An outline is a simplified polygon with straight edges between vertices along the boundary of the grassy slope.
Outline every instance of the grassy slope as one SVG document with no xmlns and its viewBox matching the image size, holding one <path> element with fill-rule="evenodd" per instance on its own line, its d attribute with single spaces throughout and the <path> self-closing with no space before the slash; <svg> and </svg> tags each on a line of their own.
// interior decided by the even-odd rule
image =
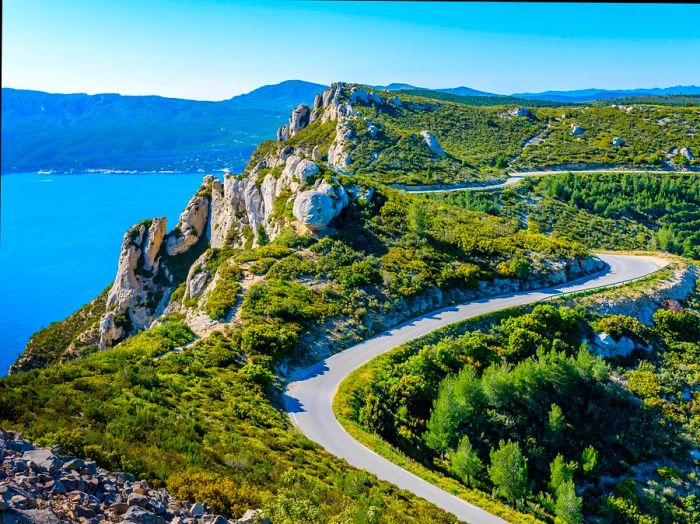
<svg viewBox="0 0 700 524">
<path fill-rule="evenodd" d="M 688 161 L 679 155 L 669 158 L 665 156 L 671 150 L 689 146 L 694 151 L 700 151 L 700 108 L 653 105 L 636 105 L 633 110 L 603 106 L 529 107 L 530 116 L 519 117 L 510 115 L 509 111 L 523 104 L 507 99 L 496 100 L 478 97 L 474 100 L 464 97 L 418 92 L 381 93 L 388 99 L 398 96 L 403 102 L 401 108 L 394 105 L 354 105 L 361 115 L 349 120 L 354 136 L 348 151 L 352 162 L 347 169 L 352 172 L 366 174 L 384 183 L 431 184 L 476 181 L 503 177 L 507 169 L 529 169 L 574 164 L 606 165 L 645 168 L 657 167 L 669 162 L 675 167 L 697 167 L 698 160 Z M 432 154 L 418 134 L 425 129 L 433 133 L 447 154 L 444 159 Z M 541 144 L 523 147 L 528 140 L 536 135 L 545 138 Z M 379 127 L 376 137 L 370 137 L 366 118 Z M 570 131 L 575 124 L 586 130 L 582 135 L 573 136 Z M 620 137 L 624 143 L 620 148 L 612 145 L 613 137 Z M 321 127 L 321 123 L 312 123 L 308 132 Z"/>
</svg>

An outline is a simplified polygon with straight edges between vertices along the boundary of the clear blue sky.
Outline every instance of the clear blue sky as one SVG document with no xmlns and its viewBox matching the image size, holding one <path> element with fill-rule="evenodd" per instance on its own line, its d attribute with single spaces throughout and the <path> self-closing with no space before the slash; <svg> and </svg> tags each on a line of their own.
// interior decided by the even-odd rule
<svg viewBox="0 0 700 524">
<path fill-rule="evenodd" d="M 374 84 L 404 82 L 429 87 L 465 86 L 502 93 L 556 89 L 650 87 L 700 83 L 700 5 L 517 4 L 340 2 L 172 0 L 4 0 L 3 5 L 2 86 L 61 92 L 116 92 L 124 94 L 149 94 L 210 100 L 224 99 L 266 84 L 294 78 L 325 83 L 340 80 Z"/>
</svg>

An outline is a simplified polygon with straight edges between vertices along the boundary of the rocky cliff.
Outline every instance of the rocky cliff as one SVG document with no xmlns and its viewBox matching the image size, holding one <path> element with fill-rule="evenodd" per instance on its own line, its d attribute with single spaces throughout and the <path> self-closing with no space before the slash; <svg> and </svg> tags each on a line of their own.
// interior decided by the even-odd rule
<svg viewBox="0 0 700 524">
<path fill-rule="evenodd" d="M 181 265 L 179 259 L 200 257 L 206 248 L 253 247 L 274 239 L 284 226 L 291 225 L 301 232 L 322 233 L 349 203 L 349 192 L 326 166 L 319 166 L 318 159 L 328 157 L 330 167 L 342 164 L 343 147 L 347 139 L 344 118 L 353 112 L 351 104 L 341 101 L 347 97 L 365 102 L 386 103 L 378 97 L 369 95 L 364 89 L 358 89 L 349 94 L 347 84 L 335 84 L 322 95 L 316 98 L 313 109 L 303 104 L 293 109 L 289 122 L 278 131 L 279 145 L 262 158 L 243 175 L 227 175 L 223 181 L 210 176 L 205 177 L 202 186 L 185 207 L 175 228 L 168 233 L 166 219 L 162 217 L 136 224 L 124 235 L 116 277 L 107 299 L 107 309 L 99 324 L 99 346 L 102 350 L 141 330 L 146 329 L 164 312 L 170 296 L 177 286 L 185 281 L 185 297 L 191 300 L 202 296 L 214 283 L 214 276 L 206 271 L 206 256 L 190 265 L 186 275 L 177 275 L 174 266 Z M 295 147 L 284 144 L 285 139 L 295 136 L 312 122 L 319 119 L 325 121 L 337 121 L 336 136 L 330 150 L 320 153 L 318 148 Z"/>
<path fill-rule="evenodd" d="M 380 116 L 404 111 L 423 112 L 435 110 L 435 105 L 385 97 L 364 87 L 336 82 L 309 106 L 302 104 L 293 109 L 288 122 L 279 129 L 276 140 L 260 144 L 242 175 L 227 174 L 222 180 L 209 175 L 184 208 L 175 227 L 170 230 L 163 216 L 136 224 L 124 234 L 115 281 L 107 293 L 104 310 L 90 320 L 97 348 L 106 349 L 142 330 L 152 327 L 162 315 L 180 314 L 199 337 L 236 320 L 245 293 L 267 277 L 249 264 L 232 259 L 233 250 L 247 251 L 274 241 L 285 229 L 316 240 L 346 226 L 344 210 L 354 201 L 362 202 L 347 229 L 368 226 L 358 222 L 383 213 L 382 207 L 390 196 L 382 194 L 377 202 L 373 198 L 382 187 L 353 178 L 347 168 L 352 164 L 352 155 L 387 132 Z M 358 260 L 348 271 L 366 272 L 352 277 L 365 286 L 381 281 L 381 290 L 369 290 L 369 294 L 378 294 L 377 304 L 394 300 L 396 312 L 380 311 L 389 320 L 429 309 L 421 294 L 402 307 L 403 300 L 387 297 L 386 293 L 410 294 L 411 285 L 403 287 L 395 282 L 413 279 L 408 261 L 398 261 L 415 247 L 398 246 L 402 233 L 382 232 L 386 246 L 354 246 L 368 254 L 378 248 L 377 256 L 390 251 L 384 268 L 375 257 L 362 266 Z M 597 269 L 591 260 L 579 260 L 580 255 L 559 260 L 560 267 L 545 262 L 549 255 L 523 251 L 537 267 L 526 283 L 490 276 L 492 287 L 530 288 L 561 281 Z M 407 139 L 431 163 L 451 158 L 428 128 L 407 135 Z M 332 269 L 302 283 L 306 286 L 322 287 L 342 277 Z M 321 256 L 308 250 L 299 257 L 299 264 L 316 264 Z M 419 285 L 423 293 L 443 295 L 436 281 Z M 484 268 L 494 262 L 482 275 L 499 274 L 496 265 L 504 260 L 481 261 Z M 465 260 L 446 263 L 442 274 L 451 275 Z M 386 209 L 402 208 L 404 197 L 397 194 Z M 360 329 L 369 329 L 380 322 L 369 315 Z M 482 223 L 473 227 L 486 227 L 507 234 L 502 225 Z M 439 255 L 447 260 L 462 250 L 455 244 L 451 253 Z M 274 258 L 262 257 L 257 266 L 276 263 Z M 367 242 L 378 243 L 374 233 L 365 232 Z M 434 303 L 440 305 L 457 299 L 449 296 Z M 442 242 L 457 242 L 452 232 Z M 379 221 L 392 220 L 391 212 Z M 454 277 L 432 276 L 446 281 Z M 362 208 L 366 218 L 358 218 Z"/>
</svg>

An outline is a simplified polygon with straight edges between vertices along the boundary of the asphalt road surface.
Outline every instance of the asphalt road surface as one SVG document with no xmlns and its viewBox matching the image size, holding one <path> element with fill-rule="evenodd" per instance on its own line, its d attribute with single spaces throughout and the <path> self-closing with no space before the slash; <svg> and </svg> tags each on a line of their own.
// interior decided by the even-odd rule
<svg viewBox="0 0 700 524">
<path fill-rule="evenodd" d="M 607 269 L 597 274 L 549 288 L 481 299 L 433 312 L 414 319 L 341 352 L 294 374 L 295 381 L 289 383 L 285 396 L 285 407 L 294 424 L 310 439 L 319 444 L 332 454 L 346 460 L 351 465 L 374 474 L 378 477 L 412 493 L 455 515 L 462 521 L 478 524 L 492 524 L 506 522 L 499 518 L 441 489 L 405 470 L 367 448 L 351 437 L 336 419 L 332 407 L 332 402 L 339 385 L 351 372 L 376 357 L 404 343 L 447 325 L 476 316 L 515 306 L 528 304 L 565 294 L 618 284 L 647 275 L 667 264 L 665 260 L 649 256 L 598 255 L 609 265 Z"/>
</svg>

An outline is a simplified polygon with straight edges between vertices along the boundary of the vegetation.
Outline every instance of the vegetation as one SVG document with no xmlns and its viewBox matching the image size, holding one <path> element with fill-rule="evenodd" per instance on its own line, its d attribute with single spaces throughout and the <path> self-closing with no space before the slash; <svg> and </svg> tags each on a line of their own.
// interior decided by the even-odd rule
<svg viewBox="0 0 700 524">
<path fill-rule="evenodd" d="M 0 426 L 22 429 L 26 436 L 46 444 L 60 443 L 63 452 L 96 459 L 102 466 L 131 473 L 168 487 L 176 496 L 208 503 L 218 512 L 238 517 L 247 509 L 260 507 L 283 522 L 315 521 L 334 522 L 360 521 L 454 522 L 453 518 L 423 501 L 359 471 L 355 471 L 329 455 L 290 428 L 285 415 L 274 408 L 240 347 L 239 337 L 217 333 L 178 352 L 172 352 L 192 339 L 192 332 L 175 320 L 140 334 L 107 351 L 88 356 L 82 360 L 4 378 L 0 384 Z M 362 520 L 367 513 L 375 514 L 375 520 Z"/>
<path fill-rule="evenodd" d="M 25 371 L 84 356 L 98 349 L 99 337 L 97 330 L 100 319 L 106 310 L 106 301 L 110 285 L 90 302 L 62 321 L 56 322 L 37 332 L 30 338 L 23 353 L 11 369 L 12 372 Z M 79 336 L 92 330 L 92 336 Z"/>
<path fill-rule="evenodd" d="M 420 475 L 442 484 L 434 474 L 450 476 L 466 485 L 489 489 L 509 503 L 549 521 L 581 523 L 584 514 L 611 522 L 695 522 L 700 484 L 688 459 L 688 448 L 699 445 L 696 401 L 686 381 L 697 367 L 697 344 L 700 315 L 689 309 L 658 311 L 650 328 L 629 317 L 598 317 L 584 310 L 541 305 L 506 311 L 454 325 L 403 346 L 359 369 L 342 385 L 336 407 L 345 426 L 358 424 L 384 438 L 400 452 L 434 471 Z M 614 337 L 629 336 L 640 345 L 652 343 L 653 351 L 637 351 L 630 357 L 607 363 L 578 345 L 603 329 Z M 624 375 L 624 389 L 610 378 Z M 389 450 L 394 460 L 410 461 Z M 354 431 L 366 444 L 374 440 Z"/>
<path fill-rule="evenodd" d="M 700 176 L 696 174 L 640 174 L 612 173 L 604 174 L 562 173 L 524 180 L 513 189 L 496 192 L 460 192 L 427 194 L 422 198 L 457 205 L 463 208 L 509 219 L 528 231 L 535 231 L 586 244 L 592 248 L 615 249 L 657 249 L 692 258 L 700 258 L 700 235 L 697 231 L 700 218 Z"/>
</svg>

